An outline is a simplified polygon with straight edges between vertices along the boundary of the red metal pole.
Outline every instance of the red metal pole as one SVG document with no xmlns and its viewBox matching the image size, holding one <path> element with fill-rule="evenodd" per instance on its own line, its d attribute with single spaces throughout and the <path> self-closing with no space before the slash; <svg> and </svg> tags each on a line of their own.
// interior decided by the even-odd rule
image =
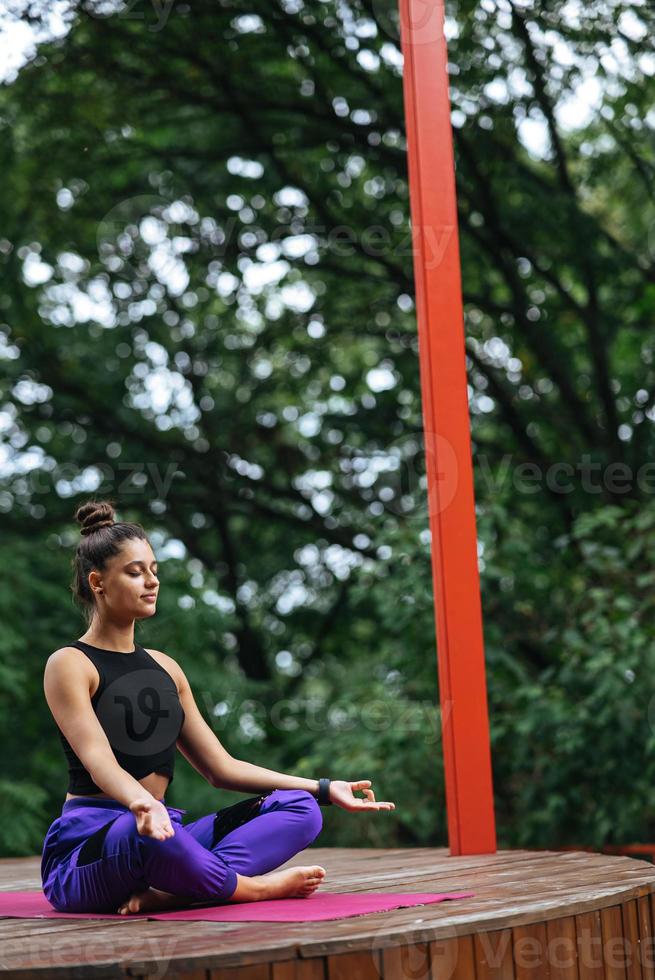
<svg viewBox="0 0 655 980">
<path fill-rule="evenodd" d="M 496 840 L 475 513 L 467 389 L 454 162 L 449 99 L 443 0 L 399 0 L 403 73 L 420 369 L 432 553 L 432 565 L 449 843 L 451 855 L 496 852 Z"/>
</svg>

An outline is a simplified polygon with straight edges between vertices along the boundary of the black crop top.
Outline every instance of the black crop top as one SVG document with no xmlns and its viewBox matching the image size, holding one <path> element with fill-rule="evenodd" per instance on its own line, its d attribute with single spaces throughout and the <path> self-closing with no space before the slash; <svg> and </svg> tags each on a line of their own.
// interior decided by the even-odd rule
<svg viewBox="0 0 655 980">
<path fill-rule="evenodd" d="M 100 674 L 100 685 L 91 699 L 91 704 L 109 741 L 119 765 L 138 780 L 153 772 L 168 775 L 173 782 L 176 744 L 185 716 L 173 677 L 138 643 L 133 652 L 127 653 L 104 650 L 78 640 L 68 644 L 85 652 Z M 94 782 L 57 725 L 68 764 L 69 778 L 68 792 L 77 795 L 91 795 L 104 792 Z"/>
</svg>

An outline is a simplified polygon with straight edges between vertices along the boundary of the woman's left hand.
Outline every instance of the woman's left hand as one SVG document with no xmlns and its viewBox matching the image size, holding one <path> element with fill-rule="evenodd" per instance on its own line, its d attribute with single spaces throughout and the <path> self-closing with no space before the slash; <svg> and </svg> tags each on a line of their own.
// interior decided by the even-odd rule
<svg viewBox="0 0 655 980">
<path fill-rule="evenodd" d="M 395 809 L 395 804 L 390 801 L 381 802 L 376 801 L 374 792 L 371 788 L 371 780 L 353 781 L 331 780 L 329 787 L 329 794 L 331 802 L 348 810 L 377 810 L 384 809 L 388 810 Z M 367 795 L 366 799 L 354 796 L 353 790 L 361 790 Z"/>
</svg>

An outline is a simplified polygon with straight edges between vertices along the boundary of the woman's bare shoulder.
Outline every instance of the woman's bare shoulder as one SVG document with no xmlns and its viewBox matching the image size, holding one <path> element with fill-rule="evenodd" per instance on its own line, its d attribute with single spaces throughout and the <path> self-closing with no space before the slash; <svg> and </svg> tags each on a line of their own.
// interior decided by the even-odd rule
<svg viewBox="0 0 655 980">
<path fill-rule="evenodd" d="M 82 663 L 92 668 L 93 666 L 88 658 L 79 648 L 72 646 L 62 646 L 51 653 L 47 659 L 46 664 L 54 666 L 64 666 L 76 663 Z"/>
<path fill-rule="evenodd" d="M 177 666 L 177 662 L 174 658 L 162 651 L 155 649 L 149 648 L 145 648 L 148 653 L 156 659 L 163 664 L 169 665 L 173 665 Z"/>
<path fill-rule="evenodd" d="M 144 648 L 157 662 L 175 678 L 179 686 L 183 679 L 183 673 L 181 668 L 175 659 L 169 655 L 159 650 L 148 648 Z"/>
<path fill-rule="evenodd" d="M 63 684 L 69 686 L 81 683 L 88 688 L 90 696 L 96 690 L 100 681 L 99 675 L 95 666 L 78 647 L 64 646 L 52 651 L 44 666 L 44 684 L 47 688 L 52 682 L 56 686 Z"/>
</svg>

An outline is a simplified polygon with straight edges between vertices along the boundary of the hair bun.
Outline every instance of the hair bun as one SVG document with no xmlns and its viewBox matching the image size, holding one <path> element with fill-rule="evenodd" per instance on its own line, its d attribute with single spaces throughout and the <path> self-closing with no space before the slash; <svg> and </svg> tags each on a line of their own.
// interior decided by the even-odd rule
<svg viewBox="0 0 655 980">
<path fill-rule="evenodd" d="M 81 526 L 80 532 L 82 536 L 86 536 L 104 527 L 115 523 L 115 513 L 113 505 L 110 501 L 89 501 L 78 508 L 75 514 L 75 518 Z"/>
<path fill-rule="evenodd" d="M 81 535 L 86 536 L 96 531 L 105 526 L 108 526 L 114 524 L 114 520 L 104 520 L 90 525 L 86 525 L 81 528 Z"/>
</svg>

